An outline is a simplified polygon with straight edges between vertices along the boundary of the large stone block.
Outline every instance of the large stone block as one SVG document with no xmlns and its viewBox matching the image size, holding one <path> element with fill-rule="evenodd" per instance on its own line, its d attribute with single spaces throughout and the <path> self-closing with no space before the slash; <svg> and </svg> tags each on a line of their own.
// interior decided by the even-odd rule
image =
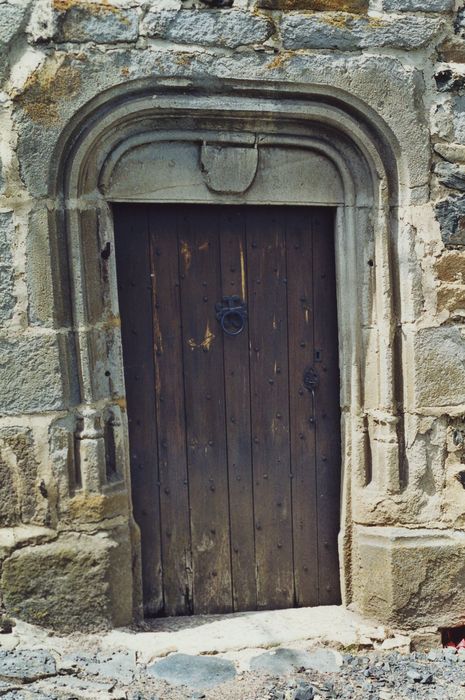
<svg viewBox="0 0 465 700">
<path fill-rule="evenodd" d="M 325 49 L 356 50 L 362 48 L 389 47 L 409 50 L 419 48 L 428 44 L 442 27 L 441 20 L 415 15 L 385 19 L 375 21 L 369 18 L 357 18 L 350 14 L 336 13 L 322 15 L 291 14 L 282 18 L 281 31 L 284 47 L 291 50 L 304 49 Z"/>
<path fill-rule="evenodd" d="M 465 623 L 465 532 L 387 527 L 368 527 L 356 526 L 354 533 L 354 569 L 353 590 L 355 607 L 362 614 L 394 627 L 409 628 L 432 626 L 446 627 Z"/>
<path fill-rule="evenodd" d="M 22 2 L 17 4 L 3 3 L 1 4 L 0 13 L 0 44 L 7 44 L 11 42 L 21 29 L 29 8 L 30 0 L 22 0 Z"/>
<path fill-rule="evenodd" d="M 96 630 L 131 623 L 133 616 L 133 602 L 130 536 L 127 527 L 117 530 L 90 535 L 78 534 L 61 536 L 57 541 L 38 546 L 28 546 L 16 551 L 3 562 L 1 584 L 4 603 L 9 614 L 35 624 L 40 624 L 63 632 L 77 630 Z"/>
<path fill-rule="evenodd" d="M 454 99 L 453 104 L 453 117 L 454 137 L 456 142 L 460 144 L 465 145 L 465 96 L 459 96 Z"/>
<path fill-rule="evenodd" d="M 414 385 L 415 407 L 423 407 L 457 406 L 465 403 L 465 340 L 462 335 L 459 328 L 449 326 L 419 330 L 414 339 Z"/>
<path fill-rule="evenodd" d="M 3 322 L 12 318 L 16 302 L 16 298 L 13 293 L 13 285 L 14 281 L 12 268 L 0 265 L 0 322 Z"/>
<path fill-rule="evenodd" d="M 454 6 L 454 0 L 382 0 L 382 9 L 386 11 L 401 12 L 448 12 L 452 10 Z"/>
<path fill-rule="evenodd" d="M 319 11 L 329 11 L 334 10 L 348 12 L 358 14 L 367 12 L 369 5 L 369 0 L 257 0 L 257 7 L 265 9 L 269 9 L 289 11 L 296 10 Z"/>
<path fill-rule="evenodd" d="M 443 241 L 445 245 L 457 245 L 461 246 L 465 245 L 465 196 L 452 196 L 447 199 L 441 201 L 435 206 L 436 217 L 440 225 L 441 235 Z"/>
<path fill-rule="evenodd" d="M 14 241 L 14 235 L 15 231 L 13 213 L 11 212 L 1 212 L 0 215 L 0 323 L 11 319 L 16 301 L 13 288 L 14 282 L 12 262 L 12 248 Z"/>
<path fill-rule="evenodd" d="M 132 8 L 117 7 L 107 2 L 90 2 L 79 0 L 70 1 L 66 0 L 59 0 L 54 3 L 56 28 L 55 39 L 60 42 L 85 42 L 110 43 L 135 41 L 138 36 L 138 11 Z"/>
<path fill-rule="evenodd" d="M 446 250 L 437 261 L 435 267 L 438 278 L 441 282 L 452 283 L 458 283 L 465 286 L 465 252 L 457 250 Z"/>
<path fill-rule="evenodd" d="M 465 191 L 465 166 L 444 162 L 440 162 L 435 166 L 435 171 L 441 184 L 445 185 L 447 187 L 461 191 Z"/>
<path fill-rule="evenodd" d="M 0 265 L 10 265 L 12 260 L 12 246 L 14 239 L 14 234 L 15 230 L 14 227 L 13 212 L 0 212 Z"/>
<path fill-rule="evenodd" d="M 264 42 L 270 37 L 274 30 L 273 24 L 267 19 L 247 12 L 222 10 L 202 11 L 188 10 L 184 11 L 167 10 L 155 12 L 149 12 L 146 17 L 141 32 L 151 37 L 158 37 L 182 44 L 188 43 L 193 44 L 216 45 L 234 48 L 239 46 Z"/>
<path fill-rule="evenodd" d="M 48 524 L 48 505 L 45 484 L 40 484 L 38 478 L 38 463 L 35 453 L 33 435 L 31 429 L 20 426 L 7 426 L 0 429 L 0 526 L 2 527 L 33 522 L 42 525 Z"/>
<path fill-rule="evenodd" d="M 58 340 L 57 336 L 48 334 L 29 336 L 4 336 L 0 338 L 0 414 L 13 414 L 61 409 L 64 403 Z"/>
<path fill-rule="evenodd" d="M 455 285 L 443 284 L 438 290 L 438 311 L 440 312 L 444 310 L 448 311 L 453 316 L 458 316 L 463 317 L 465 310 L 465 286 L 461 285 Z"/>
<path fill-rule="evenodd" d="M 50 212 L 45 208 L 31 211 L 29 215 L 29 231 L 26 243 L 26 280 L 28 291 L 28 315 L 30 323 L 34 325 L 53 325 L 54 317 L 59 313 L 55 306 L 55 298 L 52 280 L 52 268 L 53 264 L 57 265 L 59 261 L 58 256 L 63 251 L 53 250 L 53 237 L 50 230 L 52 219 Z M 60 296 L 67 296 L 65 292 Z M 61 299 L 59 303 L 62 306 Z"/>
</svg>

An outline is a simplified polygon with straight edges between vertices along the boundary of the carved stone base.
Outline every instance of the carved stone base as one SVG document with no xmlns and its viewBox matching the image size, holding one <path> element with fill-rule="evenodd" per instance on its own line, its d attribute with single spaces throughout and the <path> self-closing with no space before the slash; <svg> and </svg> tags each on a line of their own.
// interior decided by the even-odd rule
<svg viewBox="0 0 465 700">
<path fill-rule="evenodd" d="M 356 526 L 354 533 L 354 549 L 353 594 L 354 604 L 358 612 L 388 625 L 399 628 L 417 628 L 429 626 L 442 627 L 461 625 L 465 624 L 465 532 L 387 527 L 368 527 Z"/>
<path fill-rule="evenodd" d="M 9 614 L 31 623 L 40 625 L 64 632 L 75 630 L 89 631 L 128 624 L 134 620 L 134 607 L 139 607 L 133 596 L 133 586 L 131 534 L 128 526 L 121 526 L 109 531 L 102 531 L 92 535 L 73 533 L 63 534 L 55 541 L 38 546 L 28 546 L 17 550 L 3 562 L 1 583 L 4 604 Z"/>
</svg>

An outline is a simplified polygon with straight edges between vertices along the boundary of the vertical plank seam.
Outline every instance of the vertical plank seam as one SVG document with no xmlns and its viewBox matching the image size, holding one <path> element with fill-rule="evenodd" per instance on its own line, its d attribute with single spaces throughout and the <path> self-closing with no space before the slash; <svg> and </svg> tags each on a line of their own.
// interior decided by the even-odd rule
<svg viewBox="0 0 465 700">
<path fill-rule="evenodd" d="M 256 550 L 255 527 L 255 497 L 254 482 L 253 459 L 253 448 L 252 444 L 253 432 L 252 409 L 252 387 L 250 361 L 250 351 L 251 347 L 250 334 L 250 303 L 249 286 L 248 263 L 247 214 L 247 208 L 244 208 L 241 219 L 244 244 L 244 264 L 245 268 L 244 281 L 246 296 L 244 300 L 247 304 L 248 314 L 248 320 L 246 325 L 247 333 L 247 357 L 248 359 L 247 366 L 249 393 L 249 432 L 250 438 L 249 447 L 251 476 L 252 502 L 252 522 L 253 544 L 253 551 L 254 557 L 253 564 L 253 568 L 255 584 L 255 608 L 258 607 L 256 564 Z"/>
<path fill-rule="evenodd" d="M 254 567 L 255 589 L 255 608 L 259 609 L 257 565 L 256 530 L 255 495 L 255 483 L 254 450 L 251 442 L 250 449 L 251 474 L 252 494 L 253 531 L 254 553 Z M 253 403 L 252 397 L 253 389 L 251 359 L 251 344 L 250 321 L 247 325 L 248 331 L 248 356 L 249 388 L 249 399 L 250 433 L 251 440 L 253 440 L 254 428 Z M 249 273 L 248 248 L 249 242 L 248 231 L 249 215 L 250 209 L 245 209 L 244 226 L 245 260 L 247 297 L 249 302 L 248 305 L 248 318 L 251 319 L 250 304 L 252 298 L 250 294 L 251 288 L 249 284 Z"/>
<path fill-rule="evenodd" d="M 180 248 L 179 241 L 179 207 L 175 207 L 176 251 L 178 274 L 179 318 L 181 343 L 182 378 L 184 402 L 183 403 L 184 423 L 185 427 L 184 434 L 184 438 L 186 461 L 187 494 L 188 508 L 189 540 L 188 547 L 190 560 L 189 563 L 189 572 L 186 565 L 186 579 L 188 586 L 188 591 L 189 599 L 186 603 L 188 607 L 188 611 L 193 615 L 195 610 L 194 591 L 193 560 L 192 545 L 192 527 L 191 516 L 190 483 L 189 458 L 188 452 L 187 409 L 185 372 L 184 328 L 183 325 L 183 308 L 181 289 L 181 273 L 179 252 Z"/>
<path fill-rule="evenodd" d="M 153 328 L 153 321 L 156 310 L 154 299 L 156 293 L 156 289 L 154 285 L 155 276 L 150 277 L 151 292 L 150 296 L 151 302 L 151 311 L 152 361 L 154 365 L 154 382 L 155 382 L 153 399 L 154 401 L 154 409 L 156 436 L 157 476 L 158 505 L 160 549 L 160 575 L 162 591 L 161 595 L 163 610 L 164 612 L 165 606 L 164 573 L 163 542 L 162 515 L 161 510 L 160 483 L 160 472 L 159 415 L 157 403 L 157 394 L 156 377 L 157 375 L 154 331 Z M 145 206 L 145 213 L 147 230 L 149 261 L 149 266 L 150 274 L 156 275 L 153 266 L 153 252 L 151 222 L 151 210 L 150 206 Z"/>
<path fill-rule="evenodd" d="M 231 608 L 234 612 L 234 593 L 233 570 L 232 543 L 231 510 L 230 479 L 229 451 L 228 430 L 227 415 L 228 409 L 227 404 L 226 381 L 225 344 L 224 334 L 221 334 L 223 374 L 224 426 L 225 432 L 225 455 L 226 463 L 227 491 L 229 534 L 228 540 L 229 542 L 229 551 Z M 221 299 L 223 295 L 223 272 L 221 258 L 222 260 L 222 227 L 224 211 L 221 207 L 215 207 L 214 211 L 216 215 L 213 220 L 216 224 L 216 235 L 218 240 L 217 253 L 217 263 L 219 266 L 219 284 Z"/>
<path fill-rule="evenodd" d="M 292 598 L 294 608 L 297 603 L 295 556 L 294 529 L 293 479 L 290 475 L 293 474 L 291 427 L 291 383 L 290 360 L 290 353 L 289 344 L 290 340 L 289 325 L 289 277 L 287 248 L 288 244 L 288 234 L 289 212 L 294 213 L 294 207 L 290 210 L 283 208 L 284 227 L 283 236 L 286 282 L 285 286 L 286 302 L 286 332 L 287 364 L 288 386 L 288 440 L 289 462 L 289 471 L 287 477 L 288 489 L 290 504 L 291 542 L 292 554 L 292 571 L 293 593 Z"/>
<path fill-rule="evenodd" d="M 317 587 L 317 601 L 320 605 L 320 548 L 319 525 L 320 512 L 319 503 L 319 471 L 318 450 L 319 422 L 315 422 L 315 433 L 314 445 L 315 481 L 316 529 L 317 555 L 317 559 L 316 563 L 317 569 L 317 575 L 316 579 Z M 315 357 L 316 333 L 316 325 L 315 321 L 316 315 L 316 308 L 315 299 L 316 295 L 315 288 L 315 276 L 316 272 L 315 265 L 315 239 L 316 231 L 315 220 L 316 208 L 310 208 L 309 225 L 311 238 L 312 258 L 312 307 L 313 311 L 312 315 L 313 333 L 313 354 L 312 363 Z M 314 415 L 316 413 L 314 405 Z"/>
</svg>

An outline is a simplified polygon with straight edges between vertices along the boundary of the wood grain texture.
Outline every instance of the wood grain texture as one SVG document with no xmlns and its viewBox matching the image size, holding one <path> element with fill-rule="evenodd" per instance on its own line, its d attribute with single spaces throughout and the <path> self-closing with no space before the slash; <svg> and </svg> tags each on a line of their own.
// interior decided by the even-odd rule
<svg viewBox="0 0 465 700">
<path fill-rule="evenodd" d="M 220 262 L 217 209 L 210 210 L 206 207 L 183 207 L 180 217 L 178 244 L 181 278 L 181 296 L 189 483 L 191 518 L 194 610 L 198 613 L 218 613 L 232 611 L 232 594 L 228 481 L 225 425 L 223 345 L 223 338 L 217 327 L 215 304 L 221 297 Z"/>
<path fill-rule="evenodd" d="M 160 487 L 161 533 L 164 594 L 164 613 L 168 615 L 186 614 L 193 611 L 192 570 L 187 463 L 182 334 L 180 319 L 181 311 L 177 235 L 177 217 L 165 208 L 149 209 L 150 257 L 153 305 L 154 367 L 155 371 Z"/>
<path fill-rule="evenodd" d="M 233 605 L 235 611 L 254 610 L 257 604 L 255 572 L 255 550 L 250 407 L 249 340 L 249 322 L 243 333 L 235 337 L 224 336 L 225 394 L 230 510 L 232 561 Z M 221 210 L 219 220 L 222 290 L 224 296 L 237 295 L 247 303 L 248 298 L 246 272 L 247 268 L 245 230 L 245 213 L 243 208 L 230 208 Z"/>
<path fill-rule="evenodd" d="M 246 211 L 250 332 L 251 355 L 250 361 L 255 524 L 256 565 L 257 575 L 257 608 L 275 608 L 290 607 L 295 603 L 294 588 L 291 491 L 290 480 L 289 408 L 287 318 L 287 290 L 285 236 L 279 211 L 272 208 L 263 209 L 252 207 Z"/>
<path fill-rule="evenodd" d="M 114 205 L 115 229 L 115 244 L 120 308 L 129 432 L 132 490 L 134 517 L 142 531 L 142 568 L 144 608 L 147 615 L 158 615 L 163 609 L 163 589 L 161 551 L 158 459 L 155 400 L 155 377 L 153 357 L 152 298 L 148 222 L 148 213 L 145 207 L 129 207 Z"/>
<path fill-rule="evenodd" d="M 338 560 L 337 539 L 340 523 L 340 474 L 341 450 L 339 396 L 338 341 L 336 305 L 336 288 L 334 254 L 334 221 L 332 212 L 318 209 L 312 220 L 312 229 L 314 252 L 314 302 L 315 308 L 314 333 L 315 351 L 320 353 L 320 384 L 318 388 L 316 406 L 317 446 L 316 452 L 317 466 L 318 532 L 319 589 L 319 605 L 340 603 L 339 565 Z"/>
<path fill-rule="evenodd" d="M 311 232 L 311 212 L 307 209 L 289 209 L 286 218 L 286 242 L 288 283 L 287 288 L 289 351 L 289 401 L 290 407 L 293 522 L 294 565 L 296 604 L 308 606 L 318 604 L 318 543 L 315 452 L 317 427 L 313 419 L 313 397 L 303 385 L 304 371 L 314 364 L 314 315 L 316 311 L 313 296 L 313 244 Z"/>
<path fill-rule="evenodd" d="M 129 420 L 134 513 L 141 528 L 145 608 L 148 614 L 196 614 L 336 603 L 340 600 L 337 540 L 339 525 L 340 455 L 339 383 L 333 211 L 320 208 L 169 205 L 142 207 L 115 205 L 117 261 Z M 243 333 L 233 337 L 224 334 L 216 317 L 215 303 L 235 293 L 248 303 L 248 319 Z M 303 383 L 304 371 L 313 366 L 320 379 L 313 398 Z"/>
</svg>

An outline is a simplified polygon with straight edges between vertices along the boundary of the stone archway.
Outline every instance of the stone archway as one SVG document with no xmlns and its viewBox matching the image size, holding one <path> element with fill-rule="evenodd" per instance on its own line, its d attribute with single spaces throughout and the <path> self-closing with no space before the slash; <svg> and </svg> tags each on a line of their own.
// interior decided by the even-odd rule
<svg viewBox="0 0 465 700">
<path fill-rule="evenodd" d="M 78 379 L 80 398 L 75 410 L 72 480 L 63 484 L 63 503 L 79 495 L 84 505 L 99 497 L 115 522 L 115 541 L 132 541 L 133 567 L 127 570 L 127 581 L 134 577 L 135 609 L 141 600 L 138 567 L 138 536 L 130 515 L 128 446 L 118 312 L 112 219 L 108 201 L 157 201 L 153 191 L 140 193 L 137 169 L 142 162 L 150 177 L 150 154 L 155 142 L 243 144 L 250 146 L 250 139 L 261 148 L 288 148 L 310 153 L 331 165 L 341 182 L 342 201 L 329 202 L 317 197 L 320 204 L 337 204 L 337 260 L 343 453 L 342 526 L 340 540 L 343 597 L 347 605 L 353 598 L 352 554 L 354 513 L 358 522 L 369 522 L 370 503 L 402 489 L 402 423 L 397 413 L 401 348 L 396 338 L 394 304 L 399 302 L 391 261 L 396 258 L 398 187 L 406 176 L 398 159 L 399 147 L 392 133 L 370 109 L 338 91 L 330 96 L 319 88 L 296 97 L 282 89 L 279 99 L 266 91 L 240 96 L 228 93 L 203 96 L 141 88 L 87 107 L 68 128 L 57 150 L 60 154 L 52 173 L 50 195 L 64 198 L 66 219 L 55 220 L 56 246 L 60 245 L 62 226 L 66 226 L 66 250 L 56 261 L 57 299 L 70 295 L 76 345 L 68 363 L 69 383 Z M 116 602 L 122 612 L 117 622 L 128 619 L 128 605 Z M 230 195 L 215 194 L 215 201 L 222 201 Z M 137 151 L 140 160 L 130 158 Z M 109 526 L 105 534 L 114 536 Z M 311 194 L 305 203 L 312 204 Z"/>
</svg>

